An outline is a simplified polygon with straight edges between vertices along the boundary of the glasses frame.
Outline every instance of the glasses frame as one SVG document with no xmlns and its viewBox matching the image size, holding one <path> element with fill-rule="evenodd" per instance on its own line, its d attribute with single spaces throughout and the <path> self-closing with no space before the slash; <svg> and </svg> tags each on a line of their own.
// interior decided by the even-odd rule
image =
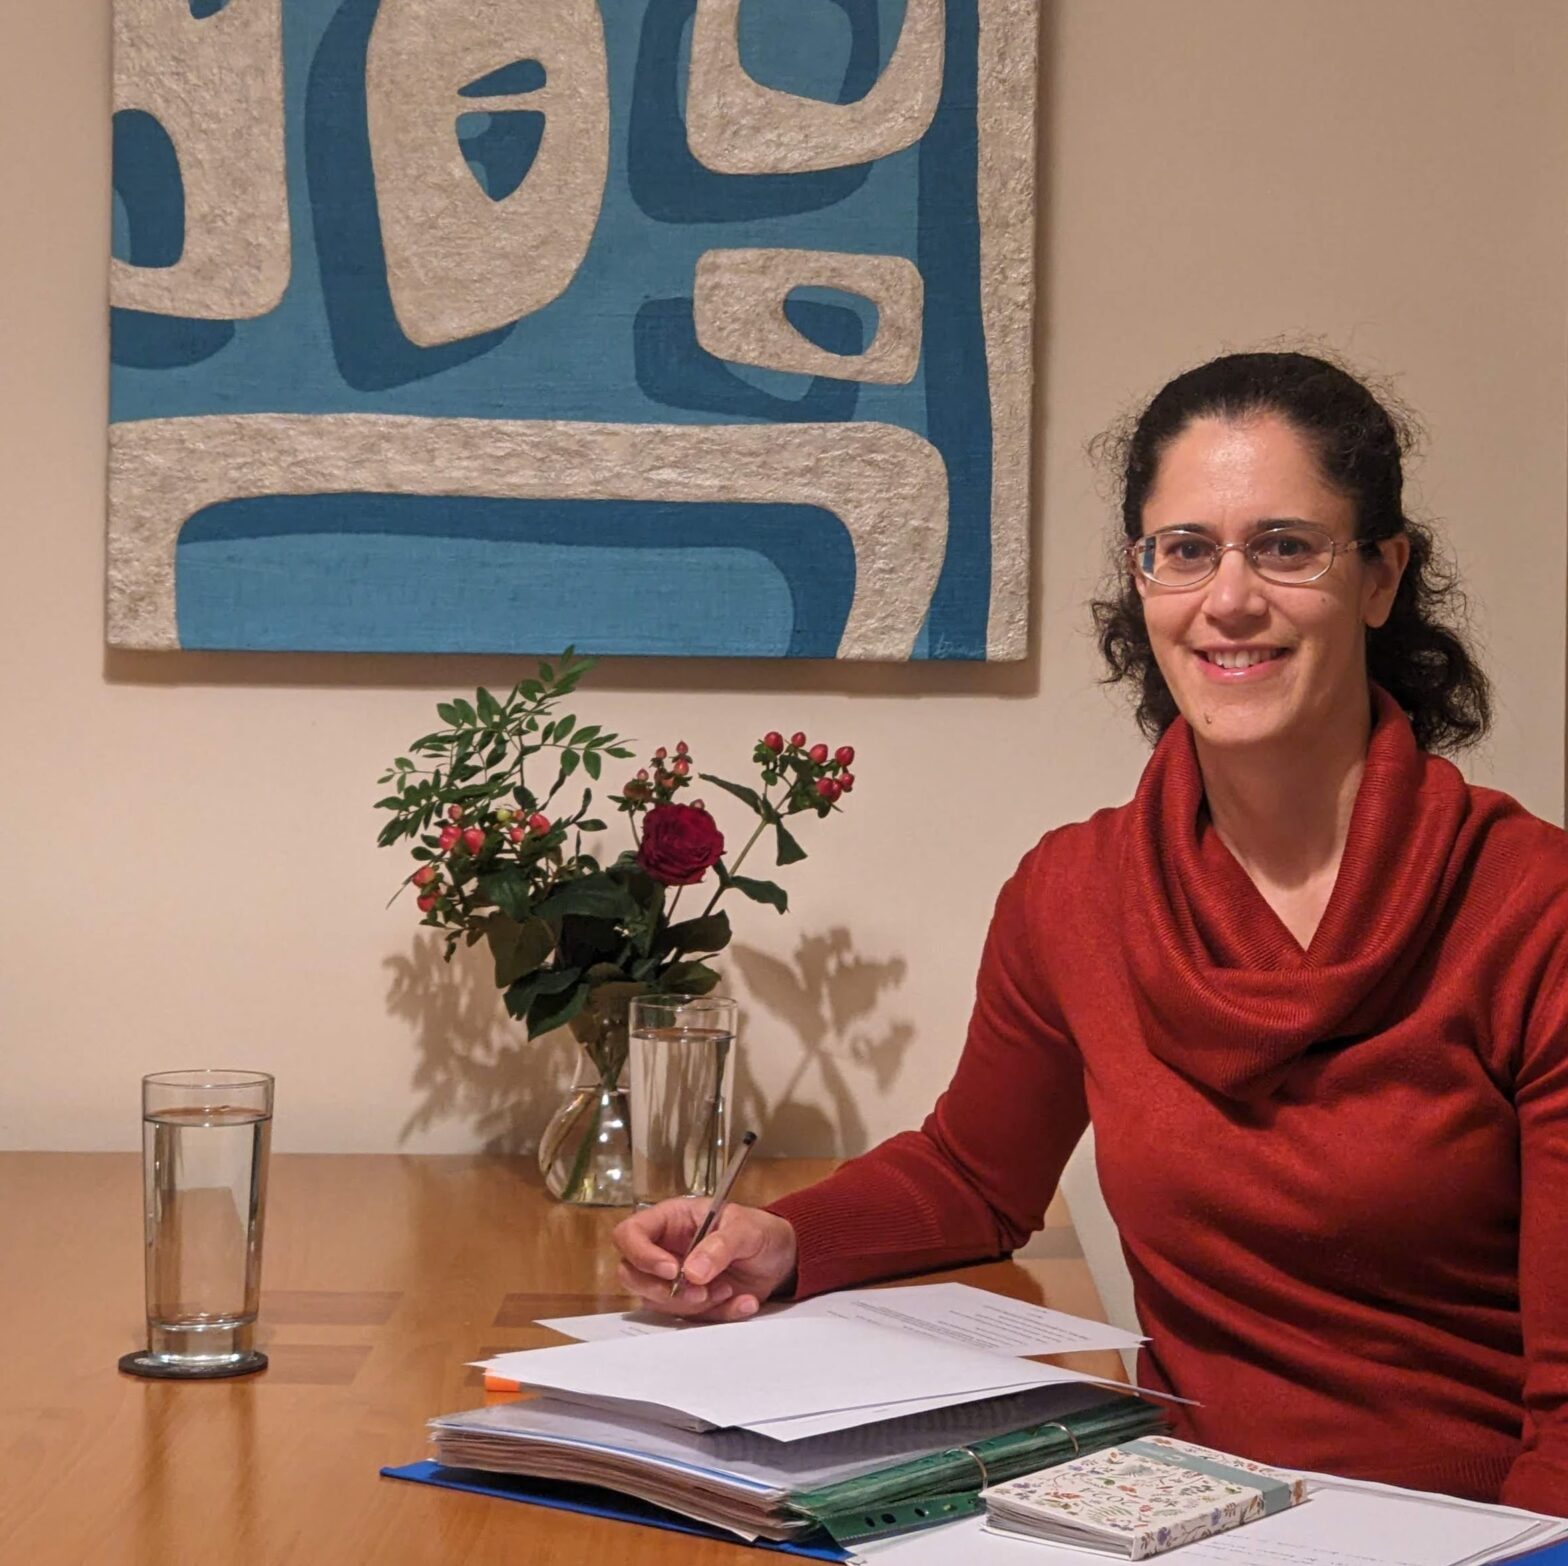
<svg viewBox="0 0 1568 1566">
<path fill-rule="evenodd" d="M 1347 542 L 1337 541 L 1325 527 L 1307 522 L 1292 522 L 1260 529 L 1244 541 L 1220 542 L 1194 526 L 1178 524 L 1127 541 L 1124 550 L 1132 570 L 1144 580 L 1165 591 L 1187 591 L 1204 585 L 1214 578 L 1227 552 L 1240 550 L 1249 567 L 1264 581 L 1281 586 L 1306 585 L 1319 580 L 1329 572 L 1340 554 L 1355 552 L 1364 556 L 1377 551 L 1377 540 L 1358 539 Z M 1306 531 L 1322 535 L 1328 554 L 1322 567 L 1311 575 L 1295 575 L 1285 579 L 1271 574 L 1260 568 L 1252 552 L 1261 542 L 1284 531 L 1297 532 Z M 1215 552 L 1208 570 L 1201 576 L 1178 584 L 1159 580 L 1144 565 L 1143 558 L 1151 541 L 1176 534 L 1189 535 L 1214 546 Z"/>
</svg>

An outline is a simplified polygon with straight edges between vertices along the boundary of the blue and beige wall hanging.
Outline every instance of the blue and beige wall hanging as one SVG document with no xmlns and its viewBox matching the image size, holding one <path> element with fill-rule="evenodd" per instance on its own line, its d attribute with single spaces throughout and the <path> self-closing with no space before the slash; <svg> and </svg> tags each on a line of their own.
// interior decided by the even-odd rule
<svg viewBox="0 0 1568 1566">
<path fill-rule="evenodd" d="M 108 636 L 115 647 L 452 652 L 587 652 L 869 659 L 1018 659 L 1026 652 L 1037 0 L 116 0 Z"/>
</svg>

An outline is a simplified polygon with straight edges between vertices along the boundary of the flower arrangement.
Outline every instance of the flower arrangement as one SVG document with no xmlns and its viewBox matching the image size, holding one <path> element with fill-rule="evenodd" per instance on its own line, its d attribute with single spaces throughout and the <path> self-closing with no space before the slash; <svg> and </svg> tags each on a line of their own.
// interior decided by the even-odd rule
<svg viewBox="0 0 1568 1566">
<path fill-rule="evenodd" d="M 378 781 L 394 790 L 377 804 L 392 815 L 378 836 L 383 847 L 409 842 L 414 866 L 399 889 L 412 888 L 423 924 L 445 933 L 447 961 L 460 943 L 487 942 L 507 1011 L 534 1037 L 569 1024 L 606 1085 L 614 1085 L 627 1060 L 626 1012 L 634 995 L 655 992 L 707 994 L 720 978 L 706 960 L 725 948 L 733 933 L 721 900 L 732 892 L 785 913 L 788 897 L 780 885 L 738 873 L 760 838 L 771 832 L 777 866 L 807 857 L 786 822 L 800 815 L 832 815 L 854 787 L 852 748 L 809 743 L 805 734 L 766 733 L 752 747 L 758 788 L 700 772 L 686 742 L 657 748 L 609 801 L 626 817 L 632 844 L 607 863 L 584 848 L 584 837 L 609 830 L 594 814 L 591 786 L 573 803 L 575 778 L 599 782 L 606 760 L 633 761 L 635 752 L 616 734 L 558 711 L 594 664 L 569 651 L 499 698 L 486 690 L 436 706 L 442 727 L 413 741 Z M 740 850 L 727 863 L 725 836 L 702 798 L 684 799 L 700 780 L 745 805 L 756 821 Z M 703 904 L 676 918 L 686 888 L 701 884 L 711 870 L 716 884 Z"/>
</svg>

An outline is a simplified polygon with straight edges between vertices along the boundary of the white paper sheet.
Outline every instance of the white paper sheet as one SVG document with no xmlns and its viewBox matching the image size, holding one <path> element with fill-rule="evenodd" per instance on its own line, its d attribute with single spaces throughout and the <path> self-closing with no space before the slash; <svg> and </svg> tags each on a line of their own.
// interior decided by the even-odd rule
<svg viewBox="0 0 1568 1566">
<path fill-rule="evenodd" d="M 966 1284 L 949 1282 L 844 1291 L 803 1301 L 768 1306 L 755 1320 L 769 1320 L 784 1316 L 827 1316 L 890 1326 L 944 1341 L 1016 1356 L 1137 1347 L 1145 1339 L 1118 1328 L 1010 1298 Z M 691 1323 L 642 1311 L 543 1319 L 538 1323 L 580 1341 L 603 1341 L 693 1327 Z"/>
<path fill-rule="evenodd" d="M 509 1353 L 484 1362 L 485 1370 L 577 1400 L 631 1403 L 683 1413 L 714 1427 L 742 1427 L 842 1412 L 835 1429 L 888 1417 L 887 1406 L 965 1399 L 1004 1389 L 1092 1379 L 1071 1371 L 922 1337 L 896 1329 L 831 1317 L 790 1317 L 713 1326 L 708 1329 Z"/>
<path fill-rule="evenodd" d="M 971 1400 L 971 1394 L 961 1393 L 942 1396 L 866 1406 L 848 1410 L 837 1410 L 786 1419 L 751 1422 L 744 1428 L 782 1442 L 798 1441 L 850 1428 L 854 1425 L 867 1424 L 954 1407 Z M 992 1389 L 988 1396 L 998 1396 L 1028 1390 L 1041 1384 L 1031 1381 Z M 1063 1370 L 1061 1385 L 1077 1384 L 1082 1378 Z"/>
<path fill-rule="evenodd" d="M 1547 1543 L 1568 1530 L 1560 1519 L 1386 1487 L 1329 1479 L 1301 1506 L 1169 1553 L 1172 1566 L 1480 1566 Z M 992 1566 L 1106 1566 L 1107 1555 L 991 1533 L 980 1516 L 923 1532 L 855 1546 L 855 1556 L 869 1566 Z"/>
</svg>

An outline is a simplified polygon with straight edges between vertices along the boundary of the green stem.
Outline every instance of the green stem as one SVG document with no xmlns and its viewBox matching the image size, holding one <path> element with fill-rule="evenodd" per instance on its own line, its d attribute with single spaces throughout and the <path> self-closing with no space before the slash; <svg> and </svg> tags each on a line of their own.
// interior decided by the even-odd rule
<svg viewBox="0 0 1568 1566">
<path fill-rule="evenodd" d="M 758 825 L 737 856 L 730 871 L 732 876 L 738 869 L 761 834 L 770 823 L 765 816 L 759 819 Z M 721 883 L 704 909 L 702 917 L 706 917 L 713 909 L 727 888 Z M 769 803 L 764 795 L 764 804 Z"/>
</svg>

